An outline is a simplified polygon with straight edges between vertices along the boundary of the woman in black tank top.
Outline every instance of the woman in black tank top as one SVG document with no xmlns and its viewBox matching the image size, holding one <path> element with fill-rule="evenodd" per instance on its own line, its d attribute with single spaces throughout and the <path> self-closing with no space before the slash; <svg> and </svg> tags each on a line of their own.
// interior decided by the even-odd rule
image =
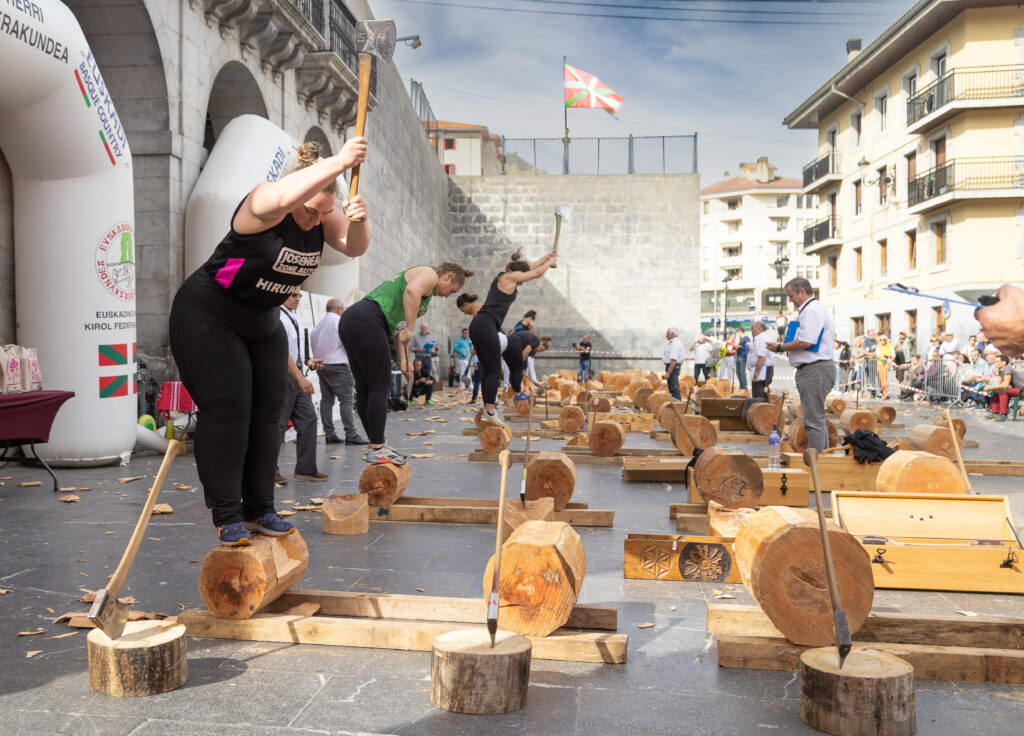
<svg viewBox="0 0 1024 736">
<path fill-rule="evenodd" d="M 298 150 L 299 169 L 275 182 L 262 182 L 252 189 L 233 214 L 229 230 L 208 261 L 184 282 L 175 296 L 170 315 L 170 345 L 182 382 L 199 407 L 195 439 L 196 467 L 222 546 L 248 546 L 250 530 L 279 535 L 293 533 L 294 527 L 274 513 L 275 470 L 281 439 L 279 424 L 287 390 L 307 396 L 313 393 L 312 385 L 296 367 L 297 378 L 290 374 L 287 343 L 277 309 L 316 270 L 324 243 L 352 258 L 364 254 L 369 244 L 366 203 L 359 195 L 337 207 L 335 180 L 340 174 L 365 160 L 367 140 L 360 136 L 349 140 L 338 155 L 319 160 L 316 144 L 306 144 Z"/>
<path fill-rule="evenodd" d="M 496 276 L 491 285 L 485 303 L 480 307 L 474 307 L 475 298 L 467 302 L 459 300 L 458 306 L 466 314 L 475 314 L 469 328 L 471 339 L 482 369 L 482 395 L 485 407 L 483 421 L 500 426 L 508 426 L 496 415 L 495 406 L 498 386 L 502 372 L 501 366 L 502 340 L 502 323 L 516 297 L 518 285 L 541 277 L 546 270 L 555 264 L 557 254 L 553 251 L 531 264 L 521 259 L 518 250 L 503 271 Z"/>
</svg>

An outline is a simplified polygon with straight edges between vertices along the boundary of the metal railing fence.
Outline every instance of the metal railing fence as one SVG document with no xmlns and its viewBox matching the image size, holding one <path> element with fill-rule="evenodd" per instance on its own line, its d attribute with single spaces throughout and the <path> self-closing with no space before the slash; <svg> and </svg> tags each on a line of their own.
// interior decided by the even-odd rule
<svg viewBox="0 0 1024 736">
<path fill-rule="evenodd" d="M 839 164 L 840 160 L 838 152 L 831 151 L 820 158 L 808 164 L 803 167 L 803 186 L 807 186 L 829 174 L 836 174 L 840 173 Z"/>
<path fill-rule="evenodd" d="M 908 205 L 912 206 L 952 191 L 966 191 L 1024 189 L 1024 157 L 1000 157 L 999 158 L 953 159 L 943 165 L 924 172 L 908 182 Z"/>
<path fill-rule="evenodd" d="M 674 174 L 695 173 L 697 169 L 697 134 L 688 135 L 605 138 L 533 138 L 519 139 L 507 138 L 502 140 L 502 175 L 546 175 L 569 174 L 581 175 L 616 174 Z"/>
<path fill-rule="evenodd" d="M 804 248 L 812 246 L 827 239 L 840 237 L 840 218 L 837 216 L 831 216 L 820 220 L 804 230 Z"/>
<path fill-rule="evenodd" d="M 978 100 L 1012 98 L 1024 96 L 1024 65 L 964 68 L 951 70 L 945 75 L 907 100 L 907 124 L 912 124 L 955 100 Z"/>
</svg>

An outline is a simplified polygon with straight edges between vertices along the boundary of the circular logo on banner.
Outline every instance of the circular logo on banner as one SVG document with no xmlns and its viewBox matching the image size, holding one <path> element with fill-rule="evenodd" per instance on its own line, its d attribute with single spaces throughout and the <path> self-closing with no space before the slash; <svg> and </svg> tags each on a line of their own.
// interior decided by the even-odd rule
<svg viewBox="0 0 1024 736">
<path fill-rule="evenodd" d="M 949 318 L 951 311 L 951 306 L 949 300 L 944 300 L 942 306 L 942 314 L 944 318 Z"/>
<path fill-rule="evenodd" d="M 134 241 L 132 223 L 122 222 L 114 225 L 106 231 L 97 246 L 95 256 L 95 268 L 99 279 L 104 288 L 119 299 L 128 302 L 133 301 L 135 297 Z"/>
</svg>

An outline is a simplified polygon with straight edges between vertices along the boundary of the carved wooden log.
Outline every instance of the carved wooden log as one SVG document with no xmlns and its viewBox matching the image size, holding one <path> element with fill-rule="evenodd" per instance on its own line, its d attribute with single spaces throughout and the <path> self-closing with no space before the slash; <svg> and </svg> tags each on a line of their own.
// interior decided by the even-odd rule
<svg viewBox="0 0 1024 736">
<path fill-rule="evenodd" d="M 732 391 L 732 387 L 729 381 L 722 379 L 716 379 L 713 387 L 718 396 L 722 398 L 730 398 Z"/>
<path fill-rule="evenodd" d="M 910 493 L 966 493 L 964 482 L 957 466 L 948 458 L 920 451 L 898 451 L 883 461 L 879 467 L 876 482 L 876 490 L 883 492 Z"/>
<path fill-rule="evenodd" d="M 332 494 L 323 504 L 321 516 L 322 520 L 322 532 L 328 534 L 347 535 L 367 533 L 369 529 L 368 494 Z"/>
<path fill-rule="evenodd" d="M 533 500 L 526 500 L 525 505 L 519 498 L 506 498 L 502 518 L 502 542 L 506 541 L 517 528 L 527 521 L 535 520 L 550 521 L 554 511 L 554 499 L 550 497 L 545 497 Z"/>
<path fill-rule="evenodd" d="M 575 382 L 562 381 L 559 385 L 558 388 L 561 401 L 568 401 L 578 388 Z"/>
<path fill-rule="evenodd" d="M 872 409 L 875 416 L 879 423 L 884 425 L 891 424 L 894 422 L 896 415 L 896 409 L 890 406 L 879 406 Z"/>
<path fill-rule="evenodd" d="M 962 419 L 953 417 L 952 421 L 955 430 L 961 442 L 964 438 L 966 433 L 966 424 Z M 948 432 L 948 425 L 945 419 L 940 416 L 933 421 L 933 425 L 945 428 Z"/>
<path fill-rule="evenodd" d="M 955 450 L 952 437 L 947 426 L 938 426 L 919 424 L 911 429 L 908 439 L 911 448 L 946 457 L 952 460 L 955 459 Z M 962 440 L 958 440 L 960 444 L 962 449 Z"/>
<path fill-rule="evenodd" d="M 734 546 L 735 560 L 744 584 L 775 626 L 794 644 L 809 646 L 824 646 L 834 643 L 833 615 L 829 595 L 817 514 L 811 510 L 772 506 L 764 508 L 744 522 L 736 538 Z M 828 521 L 829 539 L 842 606 L 847 615 L 852 635 L 859 630 L 871 609 L 874 587 L 870 558 L 863 546 L 850 534 Z"/>
<path fill-rule="evenodd" d="M 759 435 L 766 436 L 770 435 L 774 428 L 776 422 L 779 418 L 780 406 L 775 403 L 762 403 L 748 406 L 746 420 L 751 429 Z M 780 421 L 780 428 L 785 423 Z"/>
<path fill-rule="evenodd" d="M 449 631 L 435 638 L 432 649 L 430 702 L 435 707 L 452 712 L 472 714 L 504 714 L 523 708 L 526 704 L 532 652 L 531 640 L 523 636 L 505 631 L 498 631 L 493 648 L 487 631 L 482 629 Z"/>
<path fill-rule="evenodd" d="M 788 404 L 786 408 L 787 416 L 790 420 L 802 419 L 802 405 L 797 400 Z"/>
<path fill-rule="evenodd" d="M 481 448 L 485 453 L 492 454 L 497 454 L 508 447 L 511 442 L 511 432 L 508 428 L 490 425 L 480 431 L 479 439 Z"/>
<path fill-rule="evenodd" d="M 680 383 L 681 387 L 685 386 L 687 390 L 691 389 L 697 384 L 696 378 L 692 375 L 686 374 L 688 375 L 683 375 L 680 379 Z"/>
<path fill-rule="evenodd" d="M 546 636 L 560 627 L 567 621 L 575 604 L 586 573 L 586 558 L 581 539 L 568 523 L 560 522 L 528 521 L 517 529 L 502 546 L 502 560 L 499 583 L 499 628 L 525 635 Z M 484 595 L 488 595 L 491 590 L 494 560 L 492 556 L 487 565 L 483 580 Z"/>
<path fill-rule="evenodd" d="M 877 427 L 877 421 L 875 415 L 871 412 L 866 410 L 846 409 L 841 415 L 839 422 L 841 427 L 846 434 L 851 434 L 855 431 L 860 430 L 866 430 L 874 432 Z"/>
<path fill-rule="evenodd" d="M 712 448 L 717 442 L 717 433 L 710 420 L 701 415 L 683 415 L 683 422 L 696 441 L 701 449 Z M 677 424 L 676 429 L 672 432 L 673 444 L 683 455 L 693 455 L 694 447 L 685 429 Z"/>
<path fill-rule="evenodd" d="M 667 403 L 671 402 L 673 398 L 670 392 L 666 390 L 659 390 L 652 393 L 648 399 L 645 409 L 657 418 L 661 408 Z"/>
<path fill-rule="evenodd" d="M 361 473 L 359 480 L 359 492 L 368 495 L 368 505 L 378 507 L 389 507 L 403 495 L 408 486 L 411 479 L 411 469 L 408 463 L 401 465 L 396 465 L 388 463 L 367 465 Z M 489 425 L 481 433 L 481 445 L 484 435 L 491 429 L 499 429 Z"/>
<path fill-rule="evenodd" d="M 112 640 L 100 629 L 93 629 L 87 637 L 88 662 L 90 686 L 95 691 L 109 696 L 122 697 L 147 696 L 171 691 L 183 685 L 188 679 L 186 626 L 168 621 L 143 620 L 127 622 L 119 639 Z"/>
<path fill-rule="evenodd" d="M 573 461 L 563 452 L 539 452 L 530 459 L 527 471 L 526 498 L 532 500 L 549 497 L 553 499 L 555 511 L 561 511 L 571 499 L 576 484 L 576 473 Z"/>
<path fill-rule="evenodd" d="M 575 406 L 569 406 L 561 409 L 558 421 L 559 428 L 563 431 L 569 433 L 574 433 L 579 431 L 583 426 L 585 422 L 585 415 L 581 407 Z"/>
<path fill-rule="evenodd" d="M 786 437 L 795 452 L 802 452 L 808 448 L 807 435 L 802 418 L 792 420 L 786 431 Z M 827 429 L 828 433 L 829 447 L 834 447 L 838 445 L 838 433 L 834 424 L 832 421 L 827 421 Z"/>
<path fill-rule="evenodd" d="M 297 530 L 286 536 L 269 536 L 254 534 L 250 545 L 242 547 L 216 547 L 207 554 L 200 569 L 199 588 L 203 600 L 212 615 L 218 618 L 246 619 L 259 611 L 301 580 L 308 564 L 308 550 L 305 542 Z"/>
<path fill-rule="evenodd" d="M 847 409 L 847 403 L 844 399 L 837 397 L 827 397 L 825 403 L 826 411 L 836 415 L 842 415 Z"/>
<path fill-rule="evenodd" d="M 616 422 L 610 421 L 601 421 L 595 423 L 590 429 L 588 443 L 590 450 L 594 455 L 608 457 L 614 456 L 625 443 L 626 433 L 622 426 Z"/>
<path fill-rule="evenodd" d="M 704 450 L 696 462 L 694 469 L 697 486 L 701 496 L 707 501 L 713 500 L 728 508 L 753 508 L 760 503 L 764 488 L 764 481 L 762 472 L 755 460 L 740 450 L 729 450 L 718 447 L 712 447 Z"/>
</svg>

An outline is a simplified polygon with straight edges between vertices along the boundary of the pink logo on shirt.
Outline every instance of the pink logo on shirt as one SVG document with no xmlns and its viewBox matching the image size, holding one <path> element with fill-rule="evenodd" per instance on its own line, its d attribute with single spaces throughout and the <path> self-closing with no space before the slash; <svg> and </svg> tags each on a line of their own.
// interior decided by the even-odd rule
<svg viewBox="0 0 1024 736">
<path fill-rule="evenodd" d="M 245 262 L 245 258 L 228 258 L 224 266 L 216 273 L 214 278 L 223 288 L 228 289 L 238 271 Z"/>
</svg>

